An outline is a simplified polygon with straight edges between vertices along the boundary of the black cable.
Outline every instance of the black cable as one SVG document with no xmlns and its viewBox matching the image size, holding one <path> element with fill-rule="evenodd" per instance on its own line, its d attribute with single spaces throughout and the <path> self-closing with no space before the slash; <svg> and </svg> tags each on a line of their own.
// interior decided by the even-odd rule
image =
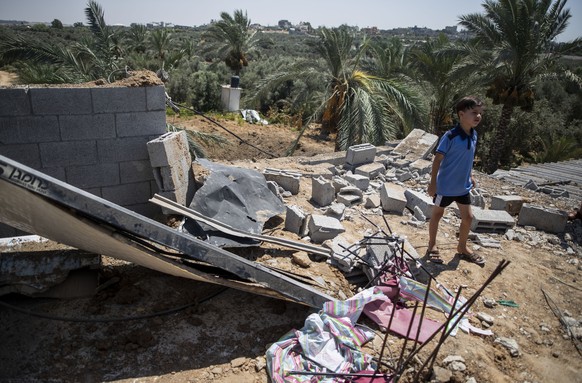
<svg viewBox="0 0 582 383">
<path fill-rule="evenodd" d="M 273 158 L 277 158 L 277 156 L 265 151 L 258 147 L 248 142 L 231 131 L 229 130 L 213 119 L 203 114 L 203 113 L 192 108 L 172 101 L 171 99 L 167 98 L 166 101 L 173 110 L 175 111 L 174 107 L 177 106 L 187 109 L 202 117 L 221 128 L 238 139 L 242 143 L 250 146 L 264 154 L 265 154 Z"/>
<path fill-rule="evenodd" d="M 200 301 L 199 301 L 159 312 L 137 316 L 122 318 L 100 318 L 96 319 L 90 318 L 77 318 L 54 316 L 46 314 L 43 314 L 20 308 L 0 300 L 0 305 L 26 315 L 52 320 L 56 320 L 68 322 L 87 322 L 91 323 L 114 322 L 119 322 L 137 320 L 141 320 L 159 316 L 167 315 L 175 313 L 207 301 L 217 296 L 227 290 L 227 286 L 223 288 Z"/>
</svg>

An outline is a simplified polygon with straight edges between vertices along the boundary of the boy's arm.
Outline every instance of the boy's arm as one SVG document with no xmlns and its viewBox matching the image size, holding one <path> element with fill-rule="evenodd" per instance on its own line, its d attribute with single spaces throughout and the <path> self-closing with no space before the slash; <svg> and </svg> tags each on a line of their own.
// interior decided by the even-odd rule
<svg viewBox="0 0 582 383">
<path fill-rule="evenodd" d="M 436 181 L 438 172 L 442 161 L 444 157 L 444 155 L 440 153 L 436 152 L 438 153 L 435 153 L 431 171 L 431 177 L 429 185 L 427 191 L 429 196 L 432 197 L 436 195 Z"/>
</svg>

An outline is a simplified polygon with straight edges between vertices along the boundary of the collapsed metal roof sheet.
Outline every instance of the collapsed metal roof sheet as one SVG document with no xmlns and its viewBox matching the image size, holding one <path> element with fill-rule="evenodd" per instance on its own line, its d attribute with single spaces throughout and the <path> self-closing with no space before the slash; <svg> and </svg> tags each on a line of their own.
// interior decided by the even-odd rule
<svg viewBox="0 0 582 383">
<path fill-rule="evenodd" d="M 549 186 L 560 189 L 566 190 L 569 194 L 569 198 L 580 200 L 582 199 L 582 159 L 550 163 L 545 163 L 521 166 L 508 171 L 504 170 L 498 170 L 492 174 L 492 177 L 510 182 L 517 185 L 524 186 L 527 182 L 531 180 L 539 186 Z"/>
</svg>

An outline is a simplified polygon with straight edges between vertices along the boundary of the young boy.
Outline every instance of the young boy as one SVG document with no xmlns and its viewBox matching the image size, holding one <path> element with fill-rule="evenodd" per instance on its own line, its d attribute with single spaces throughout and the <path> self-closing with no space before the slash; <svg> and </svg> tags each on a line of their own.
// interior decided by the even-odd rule
<svg viewBox="0 0 582 383">
<path fill-rule="evenodd" d="M 459 120 L 458 124 L 442 136 L 436 150 L 432 167 L 430 183 L 427 192 L 433 199 L 434 205 L 429 224 L 429 242 L 426 254 L 429 260 L 435 263 L 443 263 L 436 242 L 439 222 L 443 216 L 445 208 L 453 202 L 457 203 L 461 216 L 457 253 L 462 258 L 480 265 L 484 265 L 485 260 L 466 246 L 472 220 L 470 191 L 475 185 L 472 173 L 472 169 L 477 140 L 477 134 L 474 128 L 480 123 L 484 107 L 482 101 L 473 96 L 462 98 L 456 105 L 456 110 Z"/>
</svg>

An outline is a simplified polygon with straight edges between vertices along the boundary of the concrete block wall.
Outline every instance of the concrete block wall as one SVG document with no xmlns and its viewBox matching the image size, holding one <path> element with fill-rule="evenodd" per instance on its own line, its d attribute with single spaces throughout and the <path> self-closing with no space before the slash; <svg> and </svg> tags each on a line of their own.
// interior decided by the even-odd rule
<svg viewBox="0 0 582 383">
<path fill-rule="evenodd" d="M 142 87 L 57 87 L 0 89 L 0 154 L 91 193 L 144 215 L 153 217 L 161 210 L 147 201 L 157 191 L 146 143 L 166 132 L 165 101 L 165 91 L 162 85 Z M 0 237 L 4 237 L 23 234 L 8 226 L 0 224 Z"/>
</svg>

